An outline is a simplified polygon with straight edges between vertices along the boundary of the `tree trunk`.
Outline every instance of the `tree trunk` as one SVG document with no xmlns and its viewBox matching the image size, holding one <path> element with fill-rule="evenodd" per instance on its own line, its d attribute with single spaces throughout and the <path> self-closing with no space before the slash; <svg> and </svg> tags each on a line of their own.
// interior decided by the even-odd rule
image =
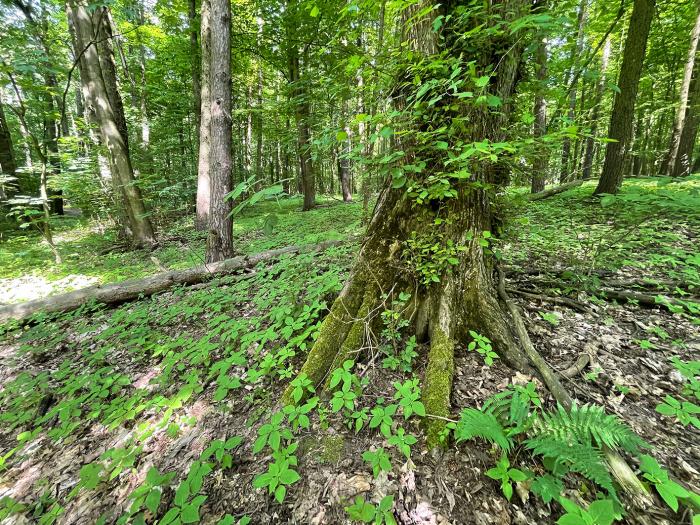
<svg viewBox="0 0 700 525">
<path fill-rule="evenodd" d="M 689 175 L 691 171 L 693 152 L 697 137 L 700 124 L 700 52 L 696 56 L 694 71 L 690 86 L 688 103 L 688 107 L 685 116 L 685 121 L 679 141 L 677 154 L 671 175 L 675 177 Z"/>
<path fill-rule="evenodd" d="M 590 179 L 592 170 L 596 147 L 596 139 L 600 115 L 600 107 L 602 103 L 605 86 L 605 74 L 608 65 L 611 47 L 610 39 L 607 39 L 604 46 L 602 56 L 599 75 L 596 86 L 596 90 L 591 113 L 591 127 L 590 132 L 586 140 L 585 151 L 583 164 L 582 177 L 585 180 Z"/>
<path fill-rule="evenodd" d="M 655 7 L 655 0 L 635 0 L 624 50 L 618 82 L 619 92 L 615 96 L 608 135 L 614 141 L 607 144 L 603 170 L 599 183 L 594 193 L 599 194 L 603 193 L 616 194 L 622 185 L 625 161 L 627 157 L 633 129 L 634 110 L 638 87 L 644 61 L 648 36 Z"/>
<path fill-rule="evenodd" d="M 543 191 L 545 187 L 546 173 L 549 162 L 549 151 L 547 147 L 542 148 L 539 142 L 542 136 L 546 134 L 547 107 L 545 98 L 546 88 L 545 82 L 548 74 L 547 67 L 547 57 L 546 42 L 544 36 L 538 36 L 537 45 L 535 50 L 536 58 L 536 63 L 535 67 L 537 86 L 535 91 L 533 137 L 536 144 L 535 160 L 533 161 L 532 170 L 531 193 L 537 193 Z M 546 6 L 545 2 L 541 1 L 535 4 L 533 10 L 537 13 L 545 10 Z"/>
<path fill-rule="evenodd" d="M 315 207 L 315 179 L 314 168 L 311 153 L 311 139 L 309 126 L 310 114 L 309 104 L 301 76 L 301 68 L 295 23 L 291 18 L 292 13 L 290 11 L 290 17 L 285 21 L 287 41 L 287 63 L 295 121 L 297 130 L 297 152 L 299 160 L 301 189 L 304 197 L 302 210 L 307 211 Z"/>
<path fill-rule="evenodd" d="M 209 221 L 209 232 L 206 249 L 206 263 L 217 262 L 231 257 L 234 251 L 232 233 L 233 224 L 231 215 L 232 203 L 228 196 L 231 190 L 232 160 L 231 75 L 231 52 L 230 41 L 231 7 L 230 0 L 211 0 L 211 64 L 210 79 L 211 93 L 210 97 L 211 127 L 211 164 L 210 168 L 211 198 Z"/>
<path fill-rule="evenodd" d="M 107 147 L 108 157 L 118 194 L 122 197 L 132 234 L 132 243 L 138 247 L 151 247 L 155 242 L 155 236 L 139 189 L 135 181 L 127 144 L 124 139 L 123 130 L 119 126 L 117 117 L 103 75 L 100 58 L 94 40 L 99 33 L 99 27 L 95 27 L 84 0 L 69 0 L 67 9 L 75 29 L 78 48 L 85 51 L 82 56 L 84 66 L 81 70 L 81 81 L 86 83 L 91 102 L 95 105 L 96 117 L 100 127 L 102 137 Z M 103 16 L 104 10 L 100 9 L 94 14 L 99 17 Z M 102 60 L 106 65 L 111 60 Z"/>
<path fill-rule="evenodd" d="M 6 177 L 15 178 L 17 165 L 15 159 L 12 138 L 2 104 L 2 100 L 0 100 L 0 174 Z M 16 192 L 17 184 L 13 179 L 9 181 L 0 181 L 0 198 L 4 198 Z"/>
<path fill-rule="evenodd" d="M 200 27 L 201 31 L 201 87 L 199 129 L 198 174 L 197 181 L 196 214 L 195 224 L 197 229 L 202 231 L 207 229 L 210 209 L 211 196 L 210 179 L 211 118 L 210 89 L 211 61 L 210 0 L 202 0 L 201 5 Z"/>
<path fill-rule="evenodd" d="M 195 130 L 199 131 L 200 127 L 201 97 L 200 74 L 201 64 L 199 49 L 196 6 L 196 0 L 188 0 L 188 19 L 190 39 L 191 71 L 193 99 L 193 111 L 195 122 Z"/>
<path fill-rule="evenodd" d="M 578 59 L 581 55 L 583 49 L 584 37 L 584 30 L 586 22 L 586 14 L 587 0 L 581 0 L 579 7 L 577 21 L 577 37 L 575 47 L 573 47 L 569 58 L 571 65 L 564 85 L 568 85 L 575 72 Z M 571 174 L 569 170 L 569 163 L 571 151 L 571 138 L 565 137 L 563 142 L 560 177 L 560 183 L 566 182 L 569 178 Z M 575 113 L 577 93 L 577 87 L 575 84 L 568 95 L 568 108 L 567 117 L 569 125 L 573 124 L 575 117 Z"/>
<path fill-rule="evenodd" d="M 662 169 L 662 174 L 675 175 L 677 171 L 676 167 L 681 139 L 686 122 L 690 104 L 691 84 L 695 70 L 696 72 L 700 67 L 700 60 L 698 52 L 698 45 L 700 41 L 700 1 L 696 0 L 696 14 L 695 23 L 690 36 L 690 42 L 679 94 L 679 102 L 675 117 L 668 151 Z"/>
<path fill-rule="evenodd" d="M 492 339 L 502 358 L 519 370 L 528 370 L 525 357 L 517 346 L 509 326 L 508 315 L 499 302 L 491 271 L 493 262 L 485 253 L 481 242 L 483 232 L 493 230 L 493 215 L 486 185 L 493 184 L 502 176 L 502 165 L 483 162 L 470 171 L 479 184 L 456 178 L 452 185 L 457 195 L 452 198 L 419 203 L 403 188 L 395 188 L 387 181 L 379 198 L 356 262 L 344 287 L 322 324 L 319 335 L 301 371 L 317 386 L 322 386 L 331 371 L 350 358 L 357 360 L 363 356 L 356 354 L 364 346 L 365 323 L 374 323 L 371 312 L 376 312 L 384 300 L 390 301 L 400 292 L 409 292 L 414 330 L 419 340 L 428 338 L 430 345 L 422 392 L 423 402 L 430 417 L 427 429 L 429 446 L 436 446 L 448 415 L 453 371 L 455 342 L 465 340 L 470 329 Z M 454 119 L 471 123 L 440 137 L 458 144 L 486 140 L 497 142 L 506 140 L 505 131 L 524 42 L 518 33 L 502 32 L 496 37 L 475 31 L 471 38 L 456 38 L 483 21 L 487 25 L 497 19 L 522 16 L 529 4 L 526 0 L 495 2 L 478 16 L 460 18 L 447 16 L 456 5 L 450 2 L 443 4 L 442 13 L 435 9 L 419 16 L 424 3 L 410 5 L 402 12 L 405 46 L 420 56 L 427 57 L 446 48 L 451 58 L 463 56 L 464 63 L 474 59 L 478 75 L 488 70 L 490 64 L 499 64 L 498 75 L 486 88 L 489 94 L 500 97 L 504 103 L 498 111 L 454 99 L 443 101 L 444 106 L 432 109 L 434 117 L 450 122 Z M 427 283 L 412 245 L 416 243 L 460 246 L 463 251 L 455 251 L 455 264 L 442 270 L 438 282 Z M 443 163 L 444 155 L 429 151 L 426 172 L 416 177 L 416 182 L 433 173 L 443 174 L 453 168 Z M 400 146 L 409 164 L 420 151 L 408 141 Z M 434 18 L 446 14 L 440 41 L 433 30 Z M 412 94 L 405 85 L 395 93 L 399 105 Z M 413 131 L 420 132 L 422 119 L 416 118 L 411 125 Z M 290 400 L 292 389 L 288 387 L 282 402 Z M 381 296 L 388 290 L 394 290 L 388 299 Z M 432 81 L 426 72 L 423 83 Z M 499 46 L 493 46 L 493 38 L 498 38 Z"/>
</svg>

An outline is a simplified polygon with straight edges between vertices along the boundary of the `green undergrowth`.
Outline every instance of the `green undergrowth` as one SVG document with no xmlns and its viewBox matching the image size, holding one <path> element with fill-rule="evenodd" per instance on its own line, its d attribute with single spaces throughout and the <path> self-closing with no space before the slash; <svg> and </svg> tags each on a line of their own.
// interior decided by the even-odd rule
<svg viewBox="0 0 700 525">
<path fill-rule="evenodd" d="M 507 262 L 528 267 L 538 266 L 542 270 L 571 268 L 583 275 L 592 275 L 598 270 L 617 270 L 625 267 L 651 278 L 669 278 L 686 282 L 689 286 L 700 287 L 700 256 L 695 236 L 700 227 L 700 174 L 676 181 L 666 178 L 627 179 L 619 196 L 592 197 L 595 182 L 591 181 L 560 195 L 514 208 L 508 240 L 512 243 L 503 249 Z"/>
<path fill-rule="evenodd" d="M 119 245 L 113 232 L 87 220 L 69 217 L 54 218 L 55 241 L 63 259 L 63 264 L 56 265 L 51 250 L 37 235 L 27 231 L 0 239 L 0 303 L 19 302 L 92 284 L 115 282 L 149 275 L 160 271 L 158 264 L 169 269 L 183 269 L 202 264 L 204 255 L 205 234 L 194 229 L 192 215 L 168 225 L 161 234 L 158 247 L 153 251 L 130 251 Z M 344 204 L 332 199 L 320 199 L 321 208 L 300 214 L 301 201 L 298 197 L 263 202 L 247 209 L 236 218 L 234 226 L 234 245 L 242 252 L 248 254 L 295 244 L 309 244 L 356 235 L 360 229 L 361 204 Z M 43 288 L 41 293 L 36 292 L 37 284 Z"/>
</svg>

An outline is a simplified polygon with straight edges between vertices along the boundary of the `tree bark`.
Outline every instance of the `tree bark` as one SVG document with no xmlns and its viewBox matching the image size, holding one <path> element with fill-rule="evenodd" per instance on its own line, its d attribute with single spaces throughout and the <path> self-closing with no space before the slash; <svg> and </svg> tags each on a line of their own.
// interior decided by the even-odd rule
<svg viewBox="0 0 700 525">
<path fill-rule="evenodd" d="M 690 87 L 689 101 L 687 110 L 685 116 L 685 121 L 679 141 L 678 149 L 673 169 L 671 175 L 675 177 L 688 175 L 693 171 L 692 166 L 693 151 L 695 146 L 700 125 L 700 52 L 696 56 L 694 72 Z M 698 167 L 694 167 L 694 171 L 698 171 Z"/>
<path fill-rule="evenodd" d="M 615 96 L 608 135 L 614 141 L 607 144 L 603 171 L 594 195 L 603 193 L 614 194 L 618 192 L 622 184 L 625 162 L 627 158 L 633 130 L 634 108 L 647 45 L 647 41 L 655 7 L 655 0 L 635 0 L 624 50 L 618 82 L 619 91 Z"/>
<path fill-rule="evenodd" d="M 419 340 L 428 337 L 430 344 L 422 397 L 426 410 L 432 417 L 426 428 L 429 446 L 435 446 L 449 411 L 449 402 L 452 380 L 455 341 L 465 338 L 471 329 L 491 339 L 504 360 L 521 370 L 529 369 L 525 357 L 517 347 L 507 319 L 507 313 L 499 303 L 491 272 L 492 264 L 479 241 L 483 232 L 493 230 L 493 216 L 489 197 L 483 185 L 494 184 L 503 174 L 502 165 L 482 163 L 471 172 L 480 184 L 462 180 L 452 183 L 458 195 L 442 202 L 417 203 L 403 188 L 393 188 L 388 180 L 380 195 L 357 260 L 343 289 L 323 322 L 319 335 L 301 371 L 317 386 L 321 386 L 330 372 L 348 358 L 359 359 L 358 351 L 363 347 L 364 324 L 373 322 L 369 313 L 382 309 L 382 291 L 410 291 L 415 333 Z M 492 3 L 481 17 L 469 18 L 467 23 L 445 16 L 440 41 L 432 29 L 436 10 L 420 13 L 427 3 L 410 4 L 403 12 L 405 46 L 418 56 L 427 57 L 446 48 L 451 56 L 474 60 L 479 72 L 488 70 L 490 64 L 499 64 L 498 75 L 487 87 L 489 93 L 505 101 L 498 111 L 467 103 L 461 104 L 454 100 L 443 101 L 445 106 L 434 115 L 446 120 L 459 119 L 470 123 L 449 139 L 466 143 L 483 140 L 500 141 L 507 140 L 505 133 L 511 97 L 517 81 L 523 43 L 519 35 L 499 34 L 499 46 L 490 45 L 491 41 L 472 42 L 457 37 L 481 22 L 488 24 L 501 17 L 517 17 L 524 13 L 529 2 L 525 0 L 507 0 Z M 445 245 L 448 241 L 464 249 L 455 255 L 456 264 L 440 276 L 440 281 L 429 285 L 405 262 L 412 257 L 410 239 L 416 238 Z M 442 163 L 443 156 L 435 155 L 426 170 L 443 174 L 449 168 Z M 419 151 L 408 141 L 399 145 L 409 162 Z M 411 94 L 404 85 L 396 94 L 398 105 Z M 449 15 L 455 4 L 447 2 L 440 14 Z M 290 399 L 292 388 L 288 388 L 281 402 Z M 416 131 L 421 131 L 418 118 L 412 125 Z M 437 218 L 448 220 L 436 225 Z"/>
<path fill-rule="evenodd" d="M 700 41 L 700 1 L 696 0 L 696 15 L 694 27 L 691 33 L 687 59 L 685 65 L 680 89 L 678 106 L 675 117 L 668 150 L 662 169 L 662 173 L 669 175 L 676 175 L 676 166 L 682 134 L 687 120 L 687 115 L 689 110 L 691 91 L 691 84 L 694 74 L 700 67 L 700 58 L 698 58 L 698 45 Z"/>
<path fill-rule="evenodd" d="M 208 225 L 211 197 L 210 169 L 211 161 L 211 107 L 210 100 L 211 96 L 210 89 L 211 59 L 210 0 L 202 0 L 201 5 L 200 27 L 201 35 L 201 80 L 200 113 L 197 190 L 196 203 L 196 228 L 201 231 L 206 230 Z"/>
<path fill-rule="evenodd" d="M 210 168 L 211 198 L 209 221 L 209 232 L 206 249 L 206 263 L 214 262 L 226 259 L 233 255 L 232 220 L 232 201 L 227 197 L 231 190 L 232 160 L 231 75 L 231 54 L 230 39 L 231 9 L 230 0 L 211 0 L 211 69 L 210 73 L 211 91 L 210 100 L 211 110 L 211 164 Z"/>
<path fill-rule="evenodd" d="M 195 122 L 195 130 L 199 131 L 200 127 L 201 97 L 200 75 L 201 73 L 201 63 L 198 38 L 197 18 L 196 5 L 196 0 L 188 0 L 188 18 L 190 41 L 191 72 L 193 96 L 193 111 Z"/>
<path fill-rule="evenodd" d="M 100 20 L 94 21 L 89 13 L 85 0 L 69 0 L 67 10 L 74 26 L 78 48 L 85 51 L 82 56 L 83 65 L 81 79 L 87 86 L 87 90 L 90 94 L 90 100 L 95 106 L 96 117 L 100 127 L 102 137 L 107 147 L 108 157 L 118 194 L 122 197 L 132 236 L 132 243 L 138 247 L 151 247 L 155 242 L 155 236 L 139 189 L 136 185 L 127 143 L 119 126 L 117 117 L 103 75 L 100 58 L 95 43 L 100 30 Z M 100 8 L 95 14 L 101 17 L 105 12 Z M 109 60 L 102 61 L 107 64 Z"/>
<path fill-rule="evenodd" d="M 12 138 L 4 111 L 2 101 L 0 99 L 0 172 L 3 176 L 15 178 L 17 165 L 15 160 L 13 144 Z M 8 181 L 4 182 L 0 182 L 0 199 L 4 199 L 9 195 L 14 194 L 18 188 L 15 181 Z"/>
</svg>

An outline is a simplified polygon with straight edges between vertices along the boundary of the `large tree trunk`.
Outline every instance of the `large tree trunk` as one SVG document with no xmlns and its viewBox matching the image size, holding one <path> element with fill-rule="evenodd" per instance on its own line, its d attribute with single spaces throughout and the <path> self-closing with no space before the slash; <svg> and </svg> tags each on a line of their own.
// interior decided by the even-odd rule
<svg viewBox="0 0 700 525">
<path fill-rule="evenodd" d="M 503 165 L 485 161 L 473 166 L 472 175 L 480 184 L 456 178 L 452 185 L 456 192 L 455 198 L 419 203 L 402 188 L 393 188 L 389 180 L 380 195 L 357 260 L 343 289 L 323 322 L 319 335 L 301 371 L 317 386 L 322 386 L 329 373 L 349 358 L 360 359 L 356 352 L 364 347 L 365 324 L 373 322 L 371 315 L 385 299 L 381 295 L 391 289 L 394 296 L 400 292 L 409 292 L 415 332 L 420 340 L 429 339 L 428 363 L 422 390 L 426 410 L 432 417 L 427 428 L 430 447 L 436 445 L 449 409 L 455 341 L 464 341 L 471 329 L 490 338 L 501 357 L 518 369 L 526 370 L 528 365 L 509 328 L 508 315 L 500 303 L 492 276 L 492 262 L 485 253 L 481 241 L 483 232 L 493 230 L 490 195 L 482 183 L 493 184 L 503 176 Z M 498 34 L 498 46 L 491 40 L 479 40 L 481 33 L 472 37 L 476 40 L 454 38 L 480 22 L 495 20 L 495 16 L 516 17 L 523 14 L 529 3 L 525 0 L 496 2 L 476 19 L 469 18 L 469 27 L 455 27 L 460 21 L 446 16 L 441 41 L 432 29 L 436 11 L 412 21 L 424 6 L 419 3 L 404 9 L 404 41 L 420 56 L 429 57 L 448 41 L 450 57 L 476 61 L 477 75 L 486 73 L 490 64 L 499 63 L 498 74 L 486 88 L 489 94 L 500 97 L 505 103 L 497 110 L 459 101 L 456 97 L 445 101 L 432 117 L 446 121 L 468 122 L 467 126 L 455 127 L 452 134 L 439 137 L 457 143 L 487 140 L 498 142 L 506 140 L 505 131 L 524 40 L 506 32 Z M 412 247 L 413 242 L 460 246 L 463 251 L 454 251 L 455 264 L 442 269 L 438 282 L 428 283 Z M 423 148 L 421 154 L 428 164 L 426 171 L 416 178 L 416 184 L 431 173 L 443 173 L 455 168 L 445 165 L 446 154 L 433 150 L 427 154 Z M 419 150 L 414 143 L 401 144 L 407 164 L 414 161 Z M 417 118 L 411 124 L 411 130 L 420 132 L 424 121 Z M 405 92 L 397 92 L 397 103 L 401 104 L 412 94 Z M 457 6 L 448 2 L 443 8 L 447 16 Z M 289 387 L 282 401 L 291 399 Z"/>
<path fill-rule="evenodd" d="M 624 50 L 621 68 L 618 81 L 619 92 L 615 96 L 608 135 L 614 141 L 607 144 L 603 171 L 599 182 L 594 194 L 606 193 L 613 194 L 618 192 L 622 184 L 625 162 L 629 152 L 629 147 L 632 136 L 635 102 L 646 51 L 647 41 L 655 6 L 655 0 L 635 0 Z"/>
<path fill-rule="evenodd" d="M 103 140 L 107 148 L 109 162 L 117 191 L 123 199 L 124 206 L 132 234 L 132 243 L 138 247 L 151 247 L 155 242 L 155 236 L 139 189 L 136 184 L 127 145 L 110 97 L 110 93 L 107 89 L 95 41 L 100 29 L 101 19 L 104 15 L 104 10 L 100 9 L 95 12 L 96 21 L 91 17 L 87 6 L 83 0 L 70 0 L 67 6 L 67 10 L 72 20 L 76 35 L 76 42 L 80 50 L 85 50 L 82 56 L 81 81 L 87 84 L 87 90 L 90 94 L 90 100 L 95 106 L 96 118 L 99 124 Z M 110 60 L 103 60 L 106 65 Z"/>
<path fill-rule="evenodd" d="M 13 143 L 12 138 L 2 104 L 2 100 L 0 100 L 0 173 L 4 176 L 14 178 L 16 174 L 16 163 L 14 155 Z M 17 186 L 15 181 L 4 182 L 0 181 L 0 199 L 4 199 L 9 195 L 15 193 Z"/>
<path fill-rule="evenodd" d="M 210 0 L 202 0 L 200 21 L 201 35 L 201 92 L 200 105 L 201 111 L 200 115 L 197 189 L 196 204 L 196 229 L 201 230 L 206 230 L 208 225 L 211 197 L 210 168 L 211 128 L 210 80 L 211 70 Z"/>
<path fill-rule="evenodd" d="M 195 129 L 199 132 L 200 123 L 201 101 L 200 70 L 200 58 L 198 36 L 196 5 L 196 0 L 188 0 L 188 26 L 190 37 L 191 72 L 193 100 L 193 111 L 195 122 Z"/>
<path fill-rule="evenodd" d="M 610 39 L 607 39 L 604 46 L 602 56 L 598 81 L 597 79 L 596 88 L 591 115 L 591 128 L 586 140 L 584 158 L 583 162 L 582 177 L 585 180 L 591 178 L 592 169 L 596 147 L 596 139 L 600 115 L 600 107 L 602 103 L 605 86 L 605 74 L 608 64 L 611 46 Z"/>
<path fill-rule="evenodd" d="M 690 42 L 679 95 L 679 102 L 675 117 L 668 151 L 662 169 L 662 174 L 673 175 L 676 171 L 676 166 L 682 134 L 687 120 L 687 116 L 689 108 L 691 92 L 691 82 L 693 78 L 694 70 L 700 69 L 700 58 L 698 58 L 698 45 L 700 41 L 700 0 L 696 0 L 696 14 L 695 23 L 690 36 Z"/>
<path fill-rule="evenodd" d="M 535 153 L 536 157 L 532 165 L 531 193 L 537 193 L 543 191 L 545 187 L 546 172 L 549 162 L 549 151 L 547 147 L 542 148 L 538 142 L 542 136 L 546 134 L 547 106 L 545 97 L 546 89 L 545 82 L 547 78 L 547 55 L 546 42 L 543 35 L 539 35 L 535 52 L 536 63 L 535 67 L 537 84 L 535 91 L 533 135 L 537 148 Z M 540 1 L 535 4 L 534 9 L 537 13 L 543 11 L 545 7 L 545 1 Z"/>
<path fill-rule="evenodd" d="M 206 249 L 206 262 L 214 262 L 229 258 L 233 255 L 232 220 L 232 203 L 228 196 L 231 190 L 232 162 L 231 75 L 231 54 L 230 41 L 231 7 L 229 0 L 211 0 L 211 64 L 210 79 L 211 93 L 209 102 L 211 115 L 211 164 L 210 168 L 211 198 L 209 221 L 209 232 Z"/>
</svg>

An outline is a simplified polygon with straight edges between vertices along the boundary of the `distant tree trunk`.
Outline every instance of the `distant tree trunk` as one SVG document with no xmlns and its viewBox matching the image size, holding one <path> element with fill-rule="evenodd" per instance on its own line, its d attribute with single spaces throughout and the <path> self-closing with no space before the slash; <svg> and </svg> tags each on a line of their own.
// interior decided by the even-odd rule
<svg viewBox="0 0 700 525">
<path fill-rule="evenodd" d="M 201 5 L 200 27 L 201 33 L 201 82 L 199 140 L 197 188 L 196 205 L 196 228 L 201 231 L 207 229 L 210 208 L 211 196 L 210 180 L 211 116 L 210 90 L 211 60 L 210 0 L 202 0 Z"/>
<path fill-rule="evenodd" d="M 69 0 L 67 8 L 75 29 L 78 48 L 85 51 L 81 59 L 84 65 L 82 69 L 81 81 L 87 84 L 91 102 L 95 105 L 96 117 L 99 123 L 102 137 L 106 145 L 112 173 L 117 190 L 123 200 L 132 234 L 132 241 L 135 246 L 152 246 L 155 242 L 155 236 L 139 189 L 135 182 L 128 146 L 111 100 L 115 93 L 109 93 L 104 76 L 109 77 L 110 71 L 102 72 L 101 63 L 109 67 L 110 59 L 101 60 L 96 46 L 92 43 L 103 25 L 101 20 L 105 13 L 103 9 L 98 9 L 94 14 L 96 21 L 91 17 L 85 0 Z"/>
<path fill-rule="evenodd" d="M 675 116 L 667 155 L 666 155 L 662 169 L 662 173 L 668 175 L 674 175 L 677 171 L 676 166 L 680 143 L 684 128 L 686 124 L 690 101 L 690 90 L 694 72 L 700 68 L 700 55 L 698 52 L 698 45 L 700 41 L 700 0 L 696 0 L 696 14 L 695 23 L 690 36 L 690 42 L 687 59 L 685 65 L 680 90 L 678 107 Z"/>
<path fill-rule="evenodd" d="M 188 0 L 188 18 L 190 41 L 191 72 L 193 96 L 193 111 L 195 122 L 195 128 L 199 133 L 200 125 L 201 99 L 200 72 L 200 54 L 199 50 L 196 5 L 196 0 Z"/>
<path fill-rule="evenodd" d="M 262 181 L 263 177 L 263 118 L 262 114 L 263 94 L 263 74 L 261 63 L 258 67 L 257 99 L 256 106 L 257 111 L 256 118 L 256 158 L 255 162 L 256 166 L 255 172 L 258 179 Z"/>
<path fill-rule="evenodd" d="M 569 58 L 571 65 L 564 85 L 568 85 L 575 73 L 577 63 L 583 49 L 584 37 L 584 30 L 586 22 L 586 14 L 587 0 L 581 0 L 579 7 L 577 21 L 577 35 L 575 47 L 573 47 Z M 570 177 L 569 164 L 571 149 L 571 138 L 565 137 L 563 141 L 561 165 L 560 178 L 560 183 L 566 182 Z M 567 117 L 569 122 L 573 122 L 575 118 L 575 113 L 577 94 L 577 85 L 573 85 L 568 96 L 568 108 Z"/>
<path fill-rule="evenodd" d="M 546 172 L 549 162 L 549 152 L 547 148 L 542 148 L 538 142 L 546 132 L 547 107 L 545 98 L 546 88 L 545 83 L 548 75 L 547 66 L 547 57 L 546 42 L 544 36 L 538 36 L 536 48 L 535 52 L 536 56 L 536 63 L 535 68 L 537 85 L 535 89 L 534 116 L 533 135 L 536 145 L 536 149 L 535 158 L 532 165 L 532 170 L 531 193 L 537 193 L 543 191 L 545 187 Z M 546 1 L 540 0 L 534 5 L 533 10 L 535 13 L 542 12 L 546 7 Z"/>
<path fill-rule="evenodd" d="M 604 46 L 602 56 L 600 68 L 600 75 L 597 81 L 595 94 L 591 114 L 591 127 L 590 132 L 586 140 L 584 158 L 583 162 L 582 177 L 585 180 L 590 179 L 596 146 L 596 139 L 600 116 L 600 108 L 602 101 L 605 88 L 605 75 L 608 65 L 611 47 L 610 39 L 607 39 Z"/>
<path fill-rule="evenodd" d="M 635 0 L 624 50 L 618 82 L 620 92 L 615 95 L 608 136 L 615 141 L 607 144 L 605 160 L 602 175 L 594 193 L 617 193 L 622 185 L 625 161 L 629 152 L 629 147 L 633 129 L 634 110 L 638 87 L 644 61 L 648 37 L 655 6 L 655 0 Z"/>
<path fill-rule="evenodd" d="M 301 68 L 298 45 L 294 31 L 292 27 L 293 21 L 288 20 L 287 25 L 288 57 L 287 55 L 289 80 L 291 85 L 291 96 L 293 100 L 295 121 L 297 130 L 297 153 L 299 158 L 300 176 L 300 186 L 304 197 L 302 210 L 307 211 L 315 207 L 315 179 L 314 168 L 311 153 L 311 141 L 309 125 L 310 109 L 301 77 Z"/>
<path fill-rule="evenodd" d="M 697 139 L 698 131 L 700 124 L 700 52 L 696 56 L 694 72 L 689 91 L 688 106 L 685 116 L 685 121 L 679 141 L 677 153 L 673 169 L 670 174 L 675 177 L 688 175 L 693 171 L 698 171 L 698 167 L 692 167 L 692 160 L 694 147 Z"/>
<path fill-rule="evenodd" d="M 15 159 L 12 138 L 2 104 L 2 100 L 0 100 L 0 174 L 9 177 L 15 177 L 17 165 Z M 9 195 L 16 192 L 8 188 L 17 188 L 16 181 L 11 181 L 9 184 L 0 182 L 0 199 L 5 198 Z"/>
<path fill-rule="evenodd" d="M 231 7 L 230 0 L 211 0 L 211 69 L 210 73 L 211 137 L 211 165 L 210 170 L 211 192 L 211 202 L 209 220 L 209 232 L 206 249 L 206 262 L 216 262 L 233 256 L 232 221 L 232 201 L 226 197 L 231 190 L 232 160 L 231 75 L 231 52 L 230 41 Z"/>
</svg>

